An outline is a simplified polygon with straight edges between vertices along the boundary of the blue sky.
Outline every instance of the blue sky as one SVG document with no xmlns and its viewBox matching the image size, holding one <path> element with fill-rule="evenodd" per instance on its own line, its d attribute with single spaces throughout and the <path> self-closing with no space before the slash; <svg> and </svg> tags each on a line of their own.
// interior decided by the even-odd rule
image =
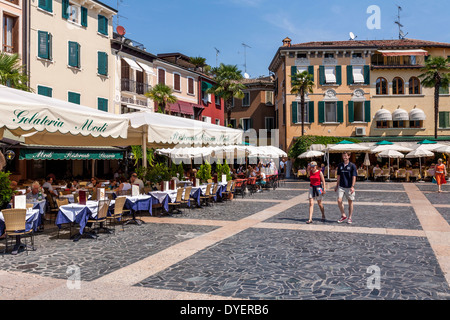
<svg viewBox="0 0 450 320">
<path fill-rule="evenodd" d="M 320 0 L 169 0 L 162 1 L 145 0 L 122 0 L 119 5 L 119 23 L 125 27 L 128 37 L 145 45 L 148 51 L 154 54 L 174 52 L 179 52 L 189 56 L 203 56 L 211 66 L 216 66 L 216 48 L 220 50 L 219 63 L 238 65 L 244 72 L 244 43 L 252 48 L 247 48 L 247 71 L 252 78 L 269 74 L 268 67 L 283 39 L 288 36 L 296 43 L 312 41 L 339 40 L 348 40 L 350 30 L 361 40 L 374 39 L 398 39 L 398 27 L 393 23 L 397 18 L 397 4 L 402 7 L 401 20 L 408 38 L 446 42 L 450 42 L 450 35 L 448 23 L 448 1 L 444 0 Z M 381 29 L 371 29 L 367 28 L 367 21 L 372 15 L 367 10 L 370 5 L 379 6 L 381 15 Z M 106 4 L 117 9 L 117 0 L 102 0 Z"/>
</svg>

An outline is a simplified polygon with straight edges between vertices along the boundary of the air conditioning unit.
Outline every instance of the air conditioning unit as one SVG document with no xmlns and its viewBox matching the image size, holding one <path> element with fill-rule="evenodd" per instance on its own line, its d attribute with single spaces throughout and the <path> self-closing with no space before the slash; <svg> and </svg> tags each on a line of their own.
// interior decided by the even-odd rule
<svg viewBox="0 0 450 320">
<path fill-rule="evenodd" d="M 366 136 L 366 128 L 362 127 L 357 127 L 356 130 L 356 136 Z"/>
</svg>

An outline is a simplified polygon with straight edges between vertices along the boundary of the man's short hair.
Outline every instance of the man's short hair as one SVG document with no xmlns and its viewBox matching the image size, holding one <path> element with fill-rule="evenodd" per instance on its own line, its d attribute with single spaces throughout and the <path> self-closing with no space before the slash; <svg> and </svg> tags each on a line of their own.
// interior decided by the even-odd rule
<svg viewBox="0 0 450 320">
<path fill-rule="evenodd" d="M 347 151 L 342 153 L 345 154 L 349 156 L 349 158 L 352 154 L 353 153 Z"/>
</svg>

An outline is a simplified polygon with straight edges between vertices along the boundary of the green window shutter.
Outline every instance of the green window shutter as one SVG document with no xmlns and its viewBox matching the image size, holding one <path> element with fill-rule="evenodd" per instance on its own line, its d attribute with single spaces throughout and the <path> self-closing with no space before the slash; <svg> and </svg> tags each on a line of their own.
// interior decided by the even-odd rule
<svg viewBox="0 0 450 320">
<path fill-rule="evenodd" d="M 342 83 L 342 67 L 340 66 L 336 66 L 336 83 L 337 85 L 341 85 Z"/>
<path fill-rule="evenodd" d="M 98 98 L 98 110 L 99 110 L 103 111 L 108 112 L 108 100 L 103 98 Z"/>
<path fill-rule="evenodd" d="M 320 101 L 318 105 L 319 122 L 320 123 L 324 123 L 325 121 L 325 103 L 324 101 Z"/>
<path fill-rule="evenodd" d="M 47 87 L 43 86 L 38 86 L 38 94 L 41 95 L 49 97 L 52 97 L 52 88 Z"/>
<path fill-rule="evenodd" d="M 450 128 L 450 112 L 445 112 L 446 116 L 445 117 L 445 128 Z"/>
<path fill-rule="evenodd" d="M 53 0 L 39 0 L 38 3 L 38 7 L 49 12 L 51 12 L 53 11 L 52 4 Z"/>
<path fill-rule="evenodd" d="M 353 123 L 354 121 L 354 103 L 353 101 L 349 101 L 348 106 L 348 119 L 349 123 Z"/>
<path fill-rule="evenodd" d="M 449 87 L 447 86 L 448 87 L 441 86 L 439 92 L 439 94 L 449 94 Z"/>
<path fill-rule="evenodd" d="M 80 48 L 79 44 L 75 42 L 69 41 L 69 66 L 77 68 L 81 67 L 80 66 Z"/>
<path fill-rule="evenodd" d="M 81 7 L 81 24 L 83 27 L 87 27 L 88 25 L 88 9 L 84 7 Z"/>
<path fill-rule="evenodd" d="M 69 92 L 68 95 L 68 101 L 72 103 L 79 104 L 81 104 L 81 95 L 77 93 L 71 92 Z"/>
<path fill-rule="evenodd" d="M 312 79 L 313 83 L 314 81 L 314 66 L 309 66 L 308 69 L 308 73 L 312 75 L 313 76 Z"/>
<path fill-rule="evenodd" d="M 319 81 L 320 85 L 324 85 L 325 83 L 325 67 L 323 66 L 319 66 Z"/>
<path fill-rule="evenodd" d="M 293 102 L 292 105 L 292 122 L 293 124 L 297 124 L 298 122 L 298 102 Z"/>
<path fill-rule="evenodd" d="M 104 52 L 98 52 L 98 74 L 106 76 L 108 75 L 108 55 Z"/>
<path fill-rule="evenodd" d="M 309 104 L 309 123 L 311 123 L 311 124 L 315 122 L 314 111 L 315 111 L 314 108 L 314 101 L 310 101 Z"/>
<path fill-rule="evenodd" d="M 104 35 L 108 35 L 108 19 L 104 16 L 102 15 L 98 15 L 98 32 Z"/>
<path fill-rule="evenodd" d="M 67 19 L 69 19 L 69 0 L 62 0 L 62 18 Z"/>
<path fill-rule="evenodd" d="M 372 119 L 371 110 L 371 101 L 365 101 L 365 106 L 364 104 L 365 109 L 365 113 L 364 111 L 365 117 L 365 122 L 370 123 Z"/>
<path fill-rule="evenodd" d="M 294 76 L 294 78 L 291 78 L 291 84 L 292 82 L 292 81 L 296 80 L 296 77 L 295 77 L 297 73 L 297 68 L 296 66 L 292 66 L 291 69 L 291 76 Z"/>
<path fill-rule="evenodd" d="M 364 68 L 364 75 L 365 85 L 370 85 L 370 67 L 369 65 L 365 65 Z"/>
<path fill-rule="evenodd" d="M 49 33 L 47 32 L 42 31 L 38 31 L 38 57 L 44 59 L 50 59 L 49 48 Z"/>
<path fill-rule="evenodd" d="M 337 101 L 337 120 L 339 123 L 343 123 L 344 121 L 344 114 L 343 101 Z"/>
<path fill-rule="evenodd" d="M 348 67 L 347 65 L 347 85 L 352 85 L 354 83 L 353 74 L 353 66 L 349 65 Z"/>
<path fill-rule="evenodd" d="M 450 112 L 439 112 L 439 128 L 449 128 L 450 126 Z"/>
</svg>

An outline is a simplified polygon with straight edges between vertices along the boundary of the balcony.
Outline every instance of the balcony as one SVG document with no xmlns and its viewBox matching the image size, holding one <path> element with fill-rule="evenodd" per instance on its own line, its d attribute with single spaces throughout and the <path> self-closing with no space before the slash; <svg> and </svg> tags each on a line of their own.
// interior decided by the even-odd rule
<svg viewBox="0 0 450 320">
<path fill-rule="evenodd" d="M 133 80 L 127 79 L 121 79 L 121 91 L 125 91 L 135 93 L 142 95 L 143 95 L 153 88 L 149 85 L 141 82 L 137 82 Z"/>
<path fill-rule="evenodd" d="M 388 57 L 377 54 L 372 56 L 372 65 L 373 69 L 384 69 L 393 68 L 397 69 L 408 68 L 422 68 L 425 64 L 425 57 L 421 56 L 388 56 Z"/>
</svg>

